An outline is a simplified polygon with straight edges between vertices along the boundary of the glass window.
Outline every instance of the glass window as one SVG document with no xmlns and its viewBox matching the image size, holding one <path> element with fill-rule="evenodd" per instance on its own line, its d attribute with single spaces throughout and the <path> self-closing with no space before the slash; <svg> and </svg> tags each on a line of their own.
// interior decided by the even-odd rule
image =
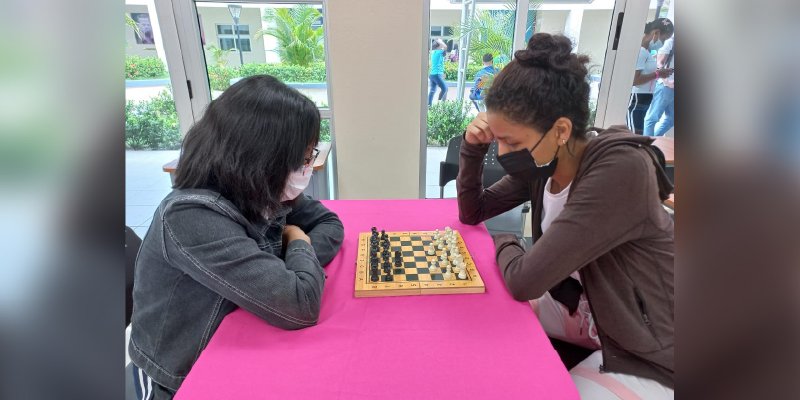
<svg viewBox="0 0 800 400">
<path fill-rule="evenodd" d="M 325 21 L 321 2 L 316 4 L 278 4 L 266 2 L 241 4 L 238 20 L 239 40 L 233 27 L 234 22 L 229 7 L 234 3 L 195 1 L 201 32 L 205 32 L 205 42 L 211 45 L 204 46 L 204 51 L 212 100 L 238 79 L 257 74 L 268 74 L 274 76 L 307 96 L 322 109 L 327 108 L 328 101 L 325 51 L 324 25 Z"/>
<path fill-rule="evenodd" d="M 125 198 L 125 224 L 133 229 L 139 237 L 144 237 L 158 204 L 171 190 L 170 175 L 162 171 L 162 167 L 178 157 L 182 137 L 165 56 L 160 29 L 155 8 L 138 1 L 130 1 L 125 3 L 125 102 Z"/>
</svg>

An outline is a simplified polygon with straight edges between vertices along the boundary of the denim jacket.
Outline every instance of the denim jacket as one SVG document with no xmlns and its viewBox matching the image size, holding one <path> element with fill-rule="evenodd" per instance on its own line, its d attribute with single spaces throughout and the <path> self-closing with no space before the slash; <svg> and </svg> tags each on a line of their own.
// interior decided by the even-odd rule
<svg viewBox="0 0 800 400">
<path fill-rule="evenodd" d="M 285 329 L 299 329 L 317 324 L 325 275 L 322 267 L 332 260 L 340 248 L 344 235 L 343 225 L 336 214 L 328 210 L 319 202 L 304 195 L 260 223 L 253 223 L 245 219 L 232 203 L 214 191 L 194 189 L 190 190 L 174 190 L 162 201 L 145 236 L 136 261 L 133 294 L 133 311 L 129 352 L 132 362 L 159 384 L 171 390 L 177 390 L 224 317 L 239 306 L 272 325 Z M 293 240 L 283 249 L 282 234 L 285 224 L 297 225 L 311 238 L 311 245 L 302 240 Z"/>
</svg>

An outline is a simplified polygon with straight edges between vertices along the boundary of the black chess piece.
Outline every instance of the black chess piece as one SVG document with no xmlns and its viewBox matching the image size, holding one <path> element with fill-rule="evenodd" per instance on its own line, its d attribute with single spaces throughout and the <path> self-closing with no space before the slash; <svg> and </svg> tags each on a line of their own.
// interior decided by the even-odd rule
<svg viewBox="0 0 800 400">
<path fill-rule="evenodd" d="M 385 276 L 385 281 L 389 282 L 393 281 L 393 276 L 391 272 L 391 270 L 389 270 Z"/>
<path fill-rule="evenodd" d="M 400 250 L 396 250 L 395 253 L 395 258 L 396 260 L 400 260 L 402 259 L 402 255 Z"/>
<path fill-rule="evenodd" d="M 395 267 L 399 267 L 398 268 L 402 267 L 403 263 L 402 264 L 402 259 L 395 259 Z"/>
<path fill-rule="evenodd" d="M 384 272 L 385 273 L 389 273 L 391 270 L 391 265 L 388 261 L 384 261 L 383 265 L 382 263 L 382 268 Z"/>
<path fill-rule="evenodd" d="M 379 274 L 373 274 L 370 276 L 370 280 L 373 282 L 375 282 L 379 281 Z"/>
</svg>

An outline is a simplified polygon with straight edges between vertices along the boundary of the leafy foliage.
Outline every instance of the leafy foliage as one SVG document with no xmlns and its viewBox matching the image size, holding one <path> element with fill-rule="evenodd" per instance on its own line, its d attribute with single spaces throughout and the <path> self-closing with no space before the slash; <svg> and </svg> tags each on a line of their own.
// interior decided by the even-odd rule
<svg viewBox="0 0 800 400">
<path fill-rule="evenodd" d="M 274 76 L 284 82 L 291 83 L 304 82 L 302 83 L 317 82 L 326 82 L 326 71 L 324 62 L 318 62 L 304 66 L 284 64 L 263 64 L 251 63 L 240 66 L 232 67 L 208 66 L 208 71 L 209 79 L 212 90 L 222 91 L 226 89 L 230 86 L 230 80 L 237 77 L 245 77 L 262 74 L 266 74 Z"/>
<path fill-rule="evenodd" d="M 482 65 L 482 56 L 487 53 L 491 53 L 495 59 L 495 64 L 506 64 L 512 59 L 514 28 L 516 11 L 516 2 L 510 0 L 505 6 L 505 10 L 477 10 L 474 18 L 468 21 L 463 25 L 455 28 L 454 36 L 460 40 L 463 36 L 470 35 L 470 46 L 468 50 L 469 59 L 475 64 Z M 522 12 L 539 9 L 540 2 L 532 1 L 528 9 Z"/>
<path fill-rule="evenodd" d="M 125 64 L 125 78 L 133 80 L 142 79 L 164 78 L 168 76 L 165 65 L 160 58 L 154 57 L 143 57 L 135 55 L 126 55 Z"/>
<path fill-rule="evenodd" d="M 214 65 L 217 67 L 225 67 L 228 63 L 227 54 L 231 52 L 235 52 L 235 49 L 224 50 L 214 45 L 207 45 L 206 48 L 211 54 L 214 61 Z"/>
<path fill-rule="evenodd" d="M 456 101 L 441 101 L 435 103 L 428 109 L 427 120 L 427 141 L 428 145 L 437 146 L 446 146 L 451 138 L 462 134 L 466 128 L 470 120 L 469 112 L 471 105 L 469 102 Z"/>
<path fill-rule="evenodd" d="M 128 101 L 125 108 L 126 119 L 125 124 L 125 141 L 126 147 L 136 150 L 146 149 L 157 150 L 174 150 L 180 148 L 181 138 L 178 126 L 178 119 L 174 101 L 169 91 L 165 90 L 155 97 L 144 101 Z"/>
<path fill-rule="evenodd" d="M 256 40 L 266 35 L 276 38 L 278 43 L 277 52 L 282 62 L 288 64 L 305 66 L 324 59 L 324 48 L 323 44 L 324 36 L 322 27 L 315 28 L 311 26 L 323 15 L 315 8 L 304 4 L 286 8 L 272 8 L 266 9 L 263 19 L 270 25 L 266 30 L 258 30 L 255 34 Z"/>
</svg>

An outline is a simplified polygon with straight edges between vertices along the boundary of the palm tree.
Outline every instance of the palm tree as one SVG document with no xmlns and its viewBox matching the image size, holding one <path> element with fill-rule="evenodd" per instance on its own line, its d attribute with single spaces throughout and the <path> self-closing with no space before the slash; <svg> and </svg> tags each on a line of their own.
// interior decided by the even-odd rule
<svg viewBox="0 0 800 400">
<path fill-rule="evenodd" d="M 125 14 L 125 18 L 126 26 L 131 27 L 137 35 L 141 36 L 141 33 L 137 23 L 127 14 Z"/>
<path fill-rule="evenodd" d="M 234 52 L 237 50 L 235 49 L 224 50 L 214 45 L 207 45 L 206 48 L 211 54 L 214 59 L 215 66 L 222 68 L 227 66 L 228 61 L 227 57 L 227 53 Z"/>
<path fill-rule="evenodd" d="M 307 5 L 298 5 L 290 8 L 271 8 L 266 10 L 263 19 L 269 23 L 269 27 L 264 30 L 258 30 L 255 34 L 256 39 L 268 35 L 277 39 L 278 43 L 277 52 L 282 62 L 297 65 L 306 66 L 313 62 L 323 60 L 324 54 L 324 48 L 323 44 L 324 36 L 322 27 L 315 28 L 311 26 L 323 15 L 316 9 Z"/>
<path fill-rule="evenodd" d="M 511 60 L 512 53 L 516 8 L 516 2 L 511 1 L 505 4 L 506 10 L 484 10 L 476 11 L 474 19 L 468 21 L 462 26 L 457 26 L 453 35 L 460 40 L 463 36 L 471 35 L 469 51 L 469 57 L 476 64 L 480 64 L 482 56 L 490 52 L 498 63 L 504 64 Z M 530 1 L 529 9 L 522 12 L 539 9 L 540 2 Z"/>
</svg>

